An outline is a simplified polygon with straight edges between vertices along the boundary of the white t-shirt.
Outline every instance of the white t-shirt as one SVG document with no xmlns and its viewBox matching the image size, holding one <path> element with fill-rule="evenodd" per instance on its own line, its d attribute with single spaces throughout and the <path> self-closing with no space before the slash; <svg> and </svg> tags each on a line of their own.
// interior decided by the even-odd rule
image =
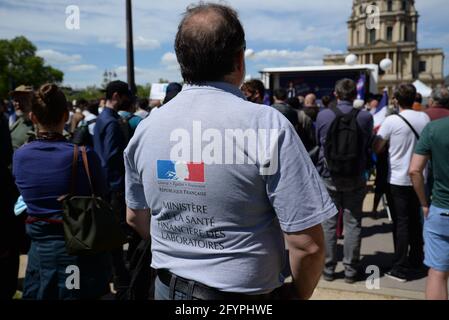
<svg viewBox="0 0 449 320">
<path fill-rule="evenodd" d="M 411 129 L 402 118 L 396 115 L 391 115 L 385 119 L 380 128 L 378 134 L 381 139 L 389 141 L 389 171 L 388 180 L 390 184 L 402 186 L 412 186 L 411 180 L 408 174 L 409 165 L 417 142 L 415 135 Z M 419 135 L 431 119 L 425 114 L 427 113 L 410 110 L 404 110 L 399 114 L 403 117 L 410 123 Z"/>
<path fill-rule="evenodd" d="M 84 110 L 86 111 L 83 111 L 84 118 L 83 120 L 79 122 L 78 127 L 80 127 L 88 122 L 97 118 L 97 116 L 96 115 L 89 112 L 90 111 Z M 88 128 L 90 135 L 94 135 L 95 122 L 93 122 L 89 124 Z"/>
</svg>

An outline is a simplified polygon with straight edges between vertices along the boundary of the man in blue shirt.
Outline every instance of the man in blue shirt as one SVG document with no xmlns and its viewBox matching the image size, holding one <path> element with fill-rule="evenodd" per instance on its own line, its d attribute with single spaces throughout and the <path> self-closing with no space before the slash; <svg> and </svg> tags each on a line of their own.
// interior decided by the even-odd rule
<svg viewBox="0 0 449 320">
<path fill-rule="evenodd" d="M 337 110 L 327 108 L 318 114 L 316 125 L 317 142 L 320 146 L 319 157 L 317 168 L 336 206 L 343 211 L 343 217 L 345 233 L 344 252 L 345 279 L 349 284 L 358 280 L 358 266 L 361 243 L 361 229 L 362 207 L 366 191 L 366 180 L 364 173 L 367 167 L 368 153 L 373 135 L 373 117 L 367 111 L 360 111 L 356 116 L 357 123 L 360 130 L 360 142 L 358 167 L 353 170 L 360 173 L 358 176 L 352 177 L 341 176 L 337 177 L 331 175 L 327 165 L 324 152 L 329 129 L 336 118 L 336 113 L 349 114 L 353 109 L 353 102 L 357 94 L 356 84 L 353 80 L 343 79 L 336 83 L 335 94 L 337 98 Z M 326 256 L 325 269 L 323 275 L 325 280 L 334 281 L 334 273 L 337 262 L 337 237 L 336 233 L 337 217 L 335 216 L 323 223 L 326 243 Z"/>
<path fill-rule="evenodd" d="M 114 81 L 109 83 L 106 89 L 106 105 L 102 113 L 98 116 L 95 127 L 93 139 L 95 152 L 97 153 L 101 161 L 101 165 L 105 178 L 106 176 L 108 197 L 115 213 L 126 230 L 125 213 L 126 209 L 124 195 L 124 176 L 125 172 L 124 167 L 123 152 L 126 146 L 126 139 L 122 128 L 118 111 L 128 109 L 132 100 L 132 94 L 129 89 L 127 83 L 120 81 Z M 112 254 L 113 258 L 114 285 L 117 292 L 117 296 L 119 299 L 129 283 L 129 274 L 125 266 L 123 254 L 123 250 L 120 249 Z"/>
</svg>

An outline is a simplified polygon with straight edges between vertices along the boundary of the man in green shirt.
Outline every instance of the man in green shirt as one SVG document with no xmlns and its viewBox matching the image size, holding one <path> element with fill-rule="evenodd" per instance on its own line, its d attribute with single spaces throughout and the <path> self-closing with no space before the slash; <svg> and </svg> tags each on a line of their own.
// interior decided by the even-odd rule
<svg viewBox="0 0 449 320">
<path fill-rule="evenodd" d="M 31 109 L 31 102 L 33 93 L 33 89 L 29 86 L 21 85 L 14 90 L 10 94 L 12 98 L 17 117 L 17 119 L 14 124 L 12 124 L 10 128 L 13 150 L 15 151 L 29 140 L 30 134 L 34 129 L 32 122 L 29 118 L 29 114 Z"/>
<path fill-rule="evenodd" d="M 448 163 L 449 157 L 449 117 L 432 122 L 426 126 L 421 135 L 413 156 L 409 171 L 415 190 L 419 198 L 424 214 L 425 264 L 430 268 L 426 286 L 426 298 L 433 300 L 448 300 L 448 288 L 447 284 L 449 276 L 449 167 Z M 434 183 L 430 209 L 429 206 L 430 202 L 426 196 L 423 172 L 430 158 L 432 162 Z"/>
</svg>

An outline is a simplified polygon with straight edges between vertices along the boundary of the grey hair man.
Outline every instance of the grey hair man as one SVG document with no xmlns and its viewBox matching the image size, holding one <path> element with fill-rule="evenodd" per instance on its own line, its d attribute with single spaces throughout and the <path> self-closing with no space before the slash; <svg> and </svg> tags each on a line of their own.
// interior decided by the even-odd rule
<svg viewBox="0 0 449 320">
<path fill-rule="evenodd" d="M 425 111 L 432 121 L 434 121 L 449 116 L 449 90 L 443 86 L 439 86 L 433 90 L 431 97 L 430 108 Z"/>
<path fill-rule="evenodd" d="M 152 267 L 157 269 L 155 299 L 271 299 L 277 297 L 308 299 L 316 286 L 323 266 L 324 252 L 321 222 L 336 214 L 336 210 L 295 130 L 285 117 L 273 108 L 262 108 L 257 104 L 248 102 L 239 88 L 245 76 L 245 34 L 236 12 L 228 6 L 202 3 L 188 8 L 180 24 L 176 35 L 175 48 L 185 85 L 182 91 L 164 107 L 151 114 L 138 128 L 125 152 L 126 172 L 126 194 L 128 209 L 128 222 L 145 238 L 152 238 Z M 263 132 L 276 132 L 273 147 L 267 145 L 260 150 L 279 157 L 277 169 L 268 173 L 264 169 L 272 164 L 259 158 L 238 160 L 238 153 L 252 155 L 250 137 L 261 135 L 271 141 Z M 285 249 L 284 236 L 287 240 L 293 281 L 291 285 L 284 285 Z M 242 139 L 235 137 L 238 132 L 246 134 Z"/>
</svg>

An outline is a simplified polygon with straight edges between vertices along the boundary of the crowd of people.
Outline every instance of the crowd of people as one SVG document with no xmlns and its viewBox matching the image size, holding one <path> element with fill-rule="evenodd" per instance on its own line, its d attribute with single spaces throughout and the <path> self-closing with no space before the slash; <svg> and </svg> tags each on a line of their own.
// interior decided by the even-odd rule
<svg viewBox="0 0 449 320">
<path fill-rule="evenodd" d="M 362 280 L 361 259 L 363 204 L 367 191 L 367 182 L 374 172 L 376 191 L 373 212 L 377 211 L 380 199 L 385 193 L 393 224 L 394 258 L 387 276 L 403 282 L 418 274 L 428 273 L 426 296 L 430 299 L 448 299 L 447 284 L 449 273 L 449 147 L 449 91 L 443 87 L 436 87 L 426 108 L 414 85 L 404 84 L 397 87 L 385 117 L 377 126 L 373 118 L 382 97 L 369 95 L 364 108 L 354 108 L 358 86 L 350 78 L 336 82 L 333 95 L 318 98 L 314 93 L 298 96 L 292 83 L 269 94 L 260 80 L 245 81 L 245 34 L 236 12 L 228 6 L 202 3 L 187 10 L 179 26 L 175 42 L 175 49 L 185 84 L 170 83 L 164 102 L 134 97 L 126 82 L 115 81 L 108 83 L 103 100 L 69 103 L 58 85 L 47 84 L 35 89 L 22 85 L 10 93 L 15 114 L 8 114 L 7 104 L 0 111 L 1 182 L 6 187 L 1 195 L 0 253 L 0 299 L 11 299 L 16 292 L 20 253 L 28 256 L 22 299 L 99 299 L 111 292 L 110 282 L 117 299 L 233 299 L 310 299 L 320 278 L 333 282 L 338 259 L 337 242 L 344 232 L 343 264 L 346 283 Z M 201 123 L 205 138 L 218 139 L 216 131 L 224 133 L 229 129 L 255 130 L 266 129 L 279 131 L 276 154 L 277 170 L 269 175 L 263 169 L 274 160 L 232 164 L 206 163 L 196 153 L 195 145 L 188 145 L 194 156 L 183 156 L 183 161 L 173 159 L 173 143 L 180 128 L 195 136 L 195 123 Z M 86 197 L 92 193 L 107 201 L 126 237 L 127 247 L 86 255 L 69 255 L 66 250 L 66 208 L 59 199 L 68 193 Z M 72 265 L 80 269 L 80 285 L 76 290 L 67 286 L 67 267 Z M 244 141 L 235 147 L 248 151 Z M 215 156 L 223 151 L 221 147 L 210 152 Z M 292 283 L 283 283 L 287 276 L 292 276 Z"/>
</svg>

